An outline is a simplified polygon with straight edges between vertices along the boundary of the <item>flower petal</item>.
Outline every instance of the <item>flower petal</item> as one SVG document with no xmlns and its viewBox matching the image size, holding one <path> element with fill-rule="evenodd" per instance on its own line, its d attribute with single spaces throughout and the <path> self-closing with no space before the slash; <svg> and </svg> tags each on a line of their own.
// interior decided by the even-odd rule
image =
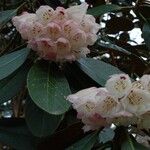
<svg viewBox="0 0 150 150">
<path fill-rule="evenodd" d="M 95 18 L 91 15 L 85 15 L 82 20 L 81 25 L 82 29 L 86 32 L 87 32 L 91 33 L 96 34 L 100 28 L 101 27 L 100 24 L 97 24 Z"/>
<path fill-rule="evenodd" d="M 138 116 L 139 115 L 143 114 L 148 111 L 150 111 L 150 93 L 148 91 L 139 89 L 132 89 L 132 90 L 128 95 L 126 98 L 126 99 L 123 100 L 122 103 L 126 111 L 130 112 Z"/>
<path fill-rule="evenodd" d="M 76 22 L 72 20 L 69 20 L 65 22 L 62 27 L 64 35 L 68 38 L 70 38 L 74 31 L 75 30 L 78 28 L 79 28 L 79 26 Z"/>
<path fill-rule="evenodd" d="M 96 111 L 103 117 L 106 118 L 104 117 L 108 117 L 112 118 L 118 114 L 122 109 L 122 108 L 120 104 L 115 101 L 117 100 L 115 100 L 111 97 L 107 91 L 103 91 L 103 92 L 97 94 L 98 103 L 96 107 Z"/>
<path fill-rule="evenodd" d="M 50 23 L 47 25 L 45 31 L 46 29 L 45 33 L 46 32 L 45 34 L 47 34 L 47 36 L 54 40 L 58 39 L 61 35 L 61 27 L 57 24 L 53 22 L 51 23 Z"/>
<path fill-rule="evenodd" d="M 65 56 L 63 55 L 67 55 L 70 51 L 71 46 L 70 45 L 69 41 L 65 38 L 60 38 L 56 41 L 57 49 L 57 56 L 60 58 Z"/>
<path fill-rule="evenodd" d="M 76 50 L 81 47 L 84 47 L 86 43 L 86 36 L 85 32 L 79 29 L 77 29 L 77 31 L 76 29 L 72 35 L 71 39 L 70 39 L 73 51 L 74 50 Z"/>
<path fill-rule="evenodd" d="M 91 88 L 85 89 L 78 92 L 74 94 L 68 96 L 67 99 L 68 100 L 72 103 L 73 107 L 77 110 L 78 113 L 84 114 L 84 116 L 90 116 L 96 113 L 95 112 L 96 105 L 98 101 L 95 96 L 96 96 L 97 93 L 101 90 L 100 88 L 92 87 Z"/>
<path fill-rule="evenodd" d="M 49 7 L 51 6 L 46 5 L 44 6 L 40 6 L 40 8 L 36 11 L 36 15 L 37 15 L 39 21 L 44 24 L 49 23 L 51 20 L 52 22 L 52 20 L 54 17 L 54 12 L 53 8 Z"/>
<path fill-rule="evenodd" d="M 67 10 L 62 7 L 57 7 L 54 13 L 54 18 L 56 19 L 53 21 L 59 24 L 61 24 L 68 19 L 68 15 L 66 11 Z"/>
<path fill-rule="evenodd" d="M 67 11 L 69 18 L 79 23 L 81 23 L 82 20 L 86 13 L 88 8 L 88 4 L 86 3 L 82 3 L 82 4 L 77 6 L 73 6 L 67 9 Z"/>
<path fill-rule="evenodd" d="M 37 51 L 41 57 L 45 59 L 54 60 L 56 58 L 57 52 L 56 46 L 54 42 L 53 42 L 49 39 L 45 38 L 41 38 L 36 40 L 37 46 Z"/>
<path fill-rule="evenodd" d="M 35 22 L 37 19 L 36 15 L 33 13 L 24 12 L 22 15 L 13 17 L 12 21 L 14 26 L 15 26 L 18 31 L 20 32 L 20 30 L 19 29 L 21 24 L 27 24 L 27 26 L 29 22 L 29 24 Z"/>
<path fill-rule="evenodd" d="M 125 97 L 130 91 L 132 87 L 132 84 L 130 79 L 128 75 L 124 74 L 119 74 L 111 76 L 111 78 L 107 81 L 106 86 L 107 89 L 111 95 L 115 98 L 119 100 Z"/>
</svg>

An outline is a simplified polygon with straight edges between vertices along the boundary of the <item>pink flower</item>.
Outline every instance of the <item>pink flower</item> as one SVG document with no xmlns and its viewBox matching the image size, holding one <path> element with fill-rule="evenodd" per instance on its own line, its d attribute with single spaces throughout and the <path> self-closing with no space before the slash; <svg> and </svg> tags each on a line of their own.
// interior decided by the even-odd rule
<svg viewBox="0 0 150 150">
<path fill-rule="evenodd" d="M 36 50 L 40 56 L 41 57 L 47 60 L 52 59 L 50 60 L 55 60 L 57 55 L 57 49 L 56 44 L 51 41 L 50 39 L 46 38 L 40 38 L 35 41 L 37 46 Z"/>
<path fill-rule="evenodd" d="M 58 24 L 57 24 L 53 22 L 48 24 L 47 25 L 45 29 L 45 35 L 46 33 L 48 37 L 54 40 L 57 40 L 60 36 L 61 38 L 61 31 L 62 33 L 61 28 Z"/>
<path fill-rule="evenodd" d="M 36 14 L 33 13 L 23 12 L 22 15 L 13 17 L 12 21 L 17 30 L 20 32 L 20 28 L 19 30 L 20 26 L 21 25 L 26 24 L 30 23 L 28 24 L 35 22 L 37 19 Z"/>
<path fill-rule="evenodd" d="M 87 3 L 82 3 L 82 4 L 78 6 L 74 6 L 67 9 L 66 9 L 62 7 L 57 7 L 56 10 L 55 10 L 49 6 L 45 5 L 46 6 L 42 6 L 38 9 L 37 10 L 35 14 L 31 14 L 26 12 L 23 14 L 19 16 L 17 16 L 13 18 L 13 23 L 16 28 L 20 33 L 23 39 L 28 40 L 29 46 L 27 47 L 33 48 L 39 54 L 41 58 L 48 60 L 57 61 L 73 61 L 79 58 L 84 56 L 84 57 L 90 52 L 88 48 L 87 49 L 88 45 L 93 45 L 96 41 L 98 37 L 96 34 L 98 31 L 100 27 L 100 25 L 95 22 L 95 18 L 93 16 L 89 15 L 86 14 L 88 7 Z M 41 44 L 41 39 L 48 39 L 45 41 L 49 41 L 47 47 L 43 44 Z M 50 45 L 52 48 L 52 50 L 49 49 Z M 46 52 L 49 51 L 48 53 Z"/>
<path fill-rule="evenodd" d="M 84 132 L 86 132 L 90 130 L 96 130 L 102 127 L 106 126 L 110 125 L 109 124 L 106 119 L 102 117 L 98 114 L 95 113 L 93 116 L 89 117 L 84 117 L 82 118 L 82 122 L 85 124 L 83 128 Z"/>
</svg>

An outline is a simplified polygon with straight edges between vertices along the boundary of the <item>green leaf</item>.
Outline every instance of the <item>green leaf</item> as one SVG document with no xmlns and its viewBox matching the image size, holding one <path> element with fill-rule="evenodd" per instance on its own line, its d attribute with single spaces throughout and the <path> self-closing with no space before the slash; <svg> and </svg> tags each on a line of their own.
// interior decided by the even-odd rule
<svg viewBox="0 0 150 150">
<path fill-rule="evenodd" d="M 77 63 L 81 70 L 82 70 L 90 77 L 95 81 L 102 86 L 104 86 L 106 82 L 109 78 L 111 75 L 115 74 L 124 73 L 117 68 L 109 64 L 99 60 L 96 60 L 92 58 L 83 58 L 79 60 L 78 61 Z"/>
<path fill-rule="evenodd" d="M 33 150 L 37 149 L 35 147 L 35 140 L 33 136 L 31 135 L 26 134 L 23 132 L 27 131 L 27 128 L 25 127 L 19 126 L 17 127 L 0 127 L 0 142 L 10 146 L 15 149 L 18 150 Z"/>
<path fill-rule="evenodd" d="M 4 79 L 0 81 L 0 104 L 1 104 L 9 100 L 17 94 L 24 86 L 26 82 L 27 74 L 29 70 L 29 66 L 25 65 L 24 65 L 15 72 L 11 75 Z"/>
<path fill-rule="evenodd" d="M 79 141 L 74 144 L 70 147 L 65 150 L 91 150 L 96 142 L 97 140 L 97 132 L 93 133 L 92 133 L 88 135 Z"/>
<path fill-rule="evenodd" d="M 90 14 L 94 16 L 99 16 L 109 12 L 121 10 L 123 8 L 117 5 L 111 4 L 107 4 L 109 5 L 102 5 L 92 8 L 88 10 L 88 14 Z"/>
<path fill-rule="evenodd" d="M 64 116 L 62 115 L 51 115 L 44 111 L 34 104 L 34 103 L 29 97 L 26 102 L 25 117 L 27 124 L 30 130 L 33 134 L 34 135 L 38 137 L 43 137 L 48 136 L 54 133 L 54 132 L 58 127 L 60 124 Z"/>
<path fill-rule="evenodd" d="M 112 140 L 114 138 L 115 134 L 114 130 L 110 128 L 105 128 L 100 132 L 99 137 L 99 142 L 105 143 Z"/>
<path fill-rule="evenodd" d="M 121 52 L 126 54 L 131 55 L 131 52 L 130 52 L 123 48 L 119 46 L 114 44 L 112 41 L 107 38 L 105 38 L 105 43 L 103 42 L 98 42 L 98 46 L 99 45 L 106 48 L 113 49 L 113 50 Z M 106 41 L 107 41 L 107 42 L 106 43 Z"/>
<path fill-rule="evenodd" d="M 143 27 L 143 36 L 147 47 L 150 49 L 150 26 L 149 22 L 146 22 Z"/>
<path fill-rule="evenodd" d="M 24 48 L 24 49 L 10 53 L 11 54 L 4 55 L 0 57 L 0 80 L 6 77 L 12 73 L 20 67 L 25 61 L 29 53 L 29 49 L 28 48 Z"/>
<path fill-rule="evenodd" d="M 134 146 L 133 142 L 129 135 L 128 134 L 126 139 L 121 146 L 121 150 L 136 150 Z"/>
<path fill-rule="evenodd" d="M 61 5 L 62 5 L 60 1 L 61 0 L 43 0 L 45 1 L 47 5 L 52 6 L 50 7 L 55 8 Z"/>
<path fill-rule="evenodd" d="M 127 133 L 125 140 L 122 144 L 121 146 L 121 150 L 148 150 L 150 149 L 146 147 L 137 142 L 133 137 L 128 134 L 130 133 Z"/>
<path fill-rule="evenodd" d="M 53 64 L 48 64 L 44 63 L 40 62 L 42 63 L 37 63 L 33 65 L 33 66 L 29 72 L 28 76 L 27 85 L 29 92 L 30 95 L 33 101 L 42 109 L 51 114 L 53 114 L 57 115 L 65 113 L 69 108 L 70 107 L 70 103 L 64 98 L 70 94 L 70 89 L 67 81 L 65 77 L 61 71 L 56 68 L 58 67 Z"/>
<path fill-rule="evenodd" d="M 135 141 L 134 142 L 135 150 L 149 150 L 149 148 L 144 146 L 144 145 L 141 144 Z"/>
<path fill-rule="evenodd" d="M 1 25 L 7 23 L 12 17 L 16 15 L 16 10 L 8 10 L 4 11 L 1 11 L 0 14 L 0 28 L 1 26 Z"/>
</svg>

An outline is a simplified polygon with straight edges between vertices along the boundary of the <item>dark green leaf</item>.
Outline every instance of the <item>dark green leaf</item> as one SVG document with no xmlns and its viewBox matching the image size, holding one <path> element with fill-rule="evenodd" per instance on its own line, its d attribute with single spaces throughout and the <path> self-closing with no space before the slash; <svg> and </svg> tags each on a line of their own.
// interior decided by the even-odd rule
<svg viewBox="0 0 150 150">
<path fill-rule="evenodd" d="M 34 141 L 35 143 L 33 136 L 31 135 L 26 134 L 25 132 L 28 132 L 26 127 L 22 126 L 20 127 L 0 127 L 0 142 L 10 146 L 13 148 L 15 148 L 17 150 L 35 150 L 35 145 Z"/>
<path fill-rule="evenodd" d="M 93 133 L 92 133 L 88 135 L 82 139 L 71 146 L 72 147 L 67 148 L 67 150 L 91 150 L 96 142 L 97 140 L 97 132 Z"/>
<path fill-rule="evenodd" d="M 127 135 L 127 137 L 125 141 L 123 143 L 121 147 L 121 150 L 136 150 L 133 144 L 133 142 L 129 135 Z"/>
<path fill-rule="evenodd" d="M 136 141 L 133 137 L 128 134 L 130 133 L 128 133 L 124 136 L 126 136 L 125 140 L 122 144 L 121 146 L 121 150 L 148 150 L 150 149 L 146 147 L 136 142 Z"/>
<path fill-rule="evenodd" d="M 135 141 L 134 140 L 134 144 L 135 150 L 149 150 L 149 148 L 144 146 L 144 145 L 141 144 Z"/>
<path fill-rule="evenodd" d="M 26 102 L 26 108 L 25 112 L 26 120 L 28 126 L 31 131 L 35 136 L 42 137 L 48 136 L 54 133 L 54 132 L 57 128 L 61 122 L 63 118 L 63 115 L 51 115 L 44 111 L 34 104 L 34 103 L 29 97 L 28 100 Z"/>
<path fill-rule="evenodd" d="M 55 114 L 56 115 L 65 113 L 69 108 L 70 107 L 70 103 L 64 98 L 70 94 L 70 89 L 67 81 L 65 77 L 62 73 L 63 72 L 59 71 L 57 67 L 53 64 L 40 63 L 36 63 L 31 69 L 28 75 L 27 85 L 28 87 L 29 93 L 33 101 L 42 109 L 46 111 L 51 114 Z"/>
<path fill-rule="evenodd" d="M 16 10 L 8 10 L 4 11 L 1 11 L 0 14 L 0 28 L 1 26 L 1 25 L 8 22 L 12 17 L 16 15 Z"/>
<path fill-rule="evenodd" d="M 61 5 L 61 2 L 58 0 L 44 0 L 46 3 L 47 4 L 52 7 L 55 8 Z"/>
<path fill-rule="evenodd" d="M 0 81 L 0 104 L 1 104 L 9 100 L 13 97 L 22 89 L 26 82 L 27 74 L 29 70 L 29 66 L 25 65 L 23 65 L 23 66 L 11 75 L 4 79 Z"/>
<path fill-rule="evenodd" d="M 78 64 L 81 70 L 82 70 L 95 81 L 101 85 L 102 86 L 104 86 L 106 82 L 109 78 L 111 75 L 115 74 L 124 73 L 117 68 L 109 64 L 99 60 L 97 60 L 90 58 L 83 58 L 79 60 L 77 64 Z"/>
<path fill-rule="evenodd" d="M 24 49 L 10 53 L 11 54 L 4 55 L 0 57 L 0 80 L 6 77 L 12 73 L 20 67 L 25 61 L 29 53 L 29 49 L 28 48 L 24 48 Z"/>
<path fill-rule="evenodd" d="M 110 128 L 105 128 L 100 132 L 99 137 L 99 142 L 105 143 L 112 140 L 114 138 L 115 134 L 114 130 Z"/>
<path fill-rule="evenodd" d="M 88 10 L 88 14 L 90 14 L 94 16 L 99 16 L 112 11 L 117 11 L 122 9 L 123 8 L 117 5 L 111 4 L 112 5 L 109 4 L 107 5 L 102 5 L 92 8 Z"/>
<path fill-rule="evenodd" d="M 149 49 L 150 49 L 150 26 L 149 22 L 146 22 L 143 27 L 143 36 L 146 44 Z"/>
<path fill-rule="evenodd" d="M 102 42 L 98 42 L 98 46 L 99 45 L 103 47 L 112 49 L 129 55 L 132 53 L 123 48 L 119 46 L 114 44 L 108 39 L 107 38 L 107 43 Z M 108 44 L 108 42 L 109 42 L 109 43 Z"/>
</svg>

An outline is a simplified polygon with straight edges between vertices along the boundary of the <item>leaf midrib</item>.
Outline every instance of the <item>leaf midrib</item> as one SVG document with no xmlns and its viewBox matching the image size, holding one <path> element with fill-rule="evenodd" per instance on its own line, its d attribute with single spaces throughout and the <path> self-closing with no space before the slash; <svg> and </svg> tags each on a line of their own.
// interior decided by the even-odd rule
<svg viewBox="0 0 150 150">
<path fill-rule="evenodd" d="M 25 54 L 26 53 L 21 53 L 23 54 L 17 55 L 18 56 L 14 58 L 9 61 L 2 64 L 2 66 L 0 63 L 0 68 L 1 68 L 8 64 L 12 62 L 18 58 Z"/>
</svg>

